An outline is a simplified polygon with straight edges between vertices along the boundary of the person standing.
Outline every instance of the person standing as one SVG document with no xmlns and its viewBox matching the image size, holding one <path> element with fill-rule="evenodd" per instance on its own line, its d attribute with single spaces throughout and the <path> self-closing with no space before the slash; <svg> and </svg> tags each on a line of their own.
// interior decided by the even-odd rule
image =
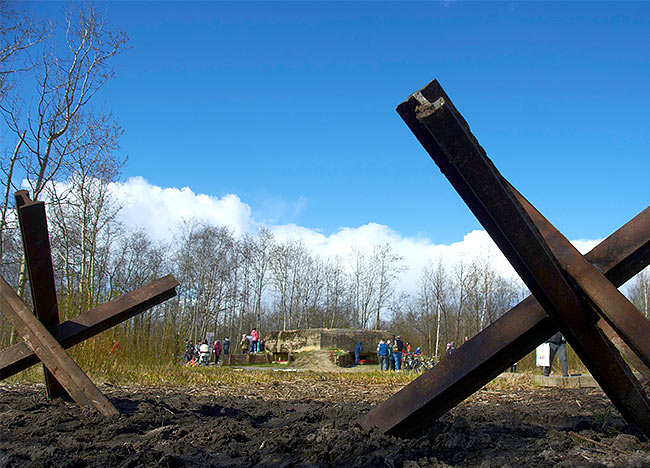
<svg viewBox="0 0 650 468">
<path fill-rule="evenodd" d="M 222 345 L 220 341 L 221 340 L 216 340 L 213 346 L 214 360 L 214 364 L 217 365 L 219 361 L 219 358 L 222 352 Z"/>
<path fill-rule="evenodd" d="M 360 354 L 362 351 L 362 344 L 361 342 L 357 342 L 354 350 L 355 360 L 355 364 L 358 365 L 359 365 Z"/>
<path fill-rule="evenodd" d="M 192 346 L 192 355 L 194 360 L 198 363 L 199 359 L 199 343 L 197 342 L 196 344 Z"/>
<path fill-rule="evenodd" d="M 259 352 L 259 336 L 258 332 L 256 328 L 253 328 L 251 332 L 251 344 L 252 352 L 255 353 Z"/>
<path fill-rule="evenodd" d="M 394 365 L 397 372 L 400 372 L 402 354 L 404 347 L 403 343 L 400 336 L 397 336 L 395 342 L 393 354 Z"/>
<path fill-rule="evenodd" d="M 230 349 L 230 341 L 228 336 L 226 337 L 225 338 L 222 347 L 224 356 L 229 355 Z"/>
<path fill-rule="evenodd" d="M 183 364 L 187 364 L 189 362 L 193 359 L 194 350 L 194 346 L 192 342 L 188 339 L 187 338 L 185 348 L 185 352 L 183 358 Z"/>
<path fill-rule="evenodd" d="M 207 366 L 209 363 L 209 359 L 210 349 L 207 340 L 205 340 L 200 344 L 199 349 L 200 360 L 199 361 L 200 365 Z"/>
<path fill-rule="evenodd" d="M 393 345 L 394 343 L 390 339 L 386 341 L 386 342 L 388 349 L 388 365 L 390 370 L 395 370 L 393 356 L 392 358 L 393 350 Z"/>
<path fill-rule="evenodd" d="M 243 333 L 240 343 L 240 349 L 242 354 L 246 354 L 249 348 L 249 341 L 246 335 L 244 334 Z"/>
<path fill-rule="evenodd" d="M 379 362 L 380 372 L 383 372 L 384 370 L 388 370 L 388 346 L 382 337 L 377 347 L 377 351 Z"/>
<path fill-rule="evenodd" d="M 568 377 L 568 365 L 566 351 L 566 341 L 561 332 L 557 331 L 552 337 L 547 340 L 550 349 L 549 360 L 549 366 L 544 366 L 544 376 L 548 376 L 550 375 L 555 355 L 557 354 L 559 358 L 563 377 Z"/>
</svg>

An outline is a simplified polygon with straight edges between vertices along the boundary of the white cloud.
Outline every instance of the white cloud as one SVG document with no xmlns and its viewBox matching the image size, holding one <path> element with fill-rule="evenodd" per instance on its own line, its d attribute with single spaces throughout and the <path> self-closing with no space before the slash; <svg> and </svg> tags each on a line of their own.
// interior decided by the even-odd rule
<svg viewBox="0 0 650 468">
<path fill-rule="evenodd" d="M 251 210 L 249 206 L 241 201 L 239 197 L 233 194 L 228 194 L 220 198 L 204 194 L 197 194 L 188 187 L 179 188 L 163 188 L 151 184 L 141 177 L 133 177 L 122 183 L 114 183 L 109 187 L 112 193 L 123 207 L 120 213 L 121 220 L 128 226 L 145 229 L 155 240 L 170 240 L 174 229 L 184 220 L 194 219 L 204 221 L 211 224 L 229 226 L 237 236 L 251 230 Z"/>
<path fill-rule="evenodd" d="M 180 188 L 163 188 L 151 184 L 141 177 L 134 177 L 125 182 L 111 184 L 111 191 L 123 206 L 120 216 L 125 225 L 144 229 L 154 238 L 160 240 L 171 240 L 175 229 L 182 220 L 197 219 L 213 224 L 229 226 L 237 236 L 247 233 L 255 234 L 262 225 L 271 230 L 278 241 L 283 242 L 292 239 L 301 240 L 309 250 L 325 259 L 338 256 L 344 260 L 349 259 L 354 249 L 366 249 L 382 243 L 389 243 L 399 255 L 403 257 L 408 270 L 404 272 L 398 288 L 407 291 L 417 290 L 417 281 L 424 266 L 430 261 L 437 262 L 439 258 L 446 266 L 462 260 L 470 261 L 476 258 L 488 258 L 499 273 L 506 277 L 516 277 L 514 270 L 486 232 L 482 230 L 475 230 L 465 235 L 462 240 L 451 244 L 433 244 L 428 238 L 420 236 L 406 237 L 385 225 L 370 223 L 356 227 L 343 227 L 328 236 L 313 229 L 293 224 L 272 224 L 256 222 L 254 218 L 268 220 L 274 218 L 263 212 L 253 213 L 251 207 L 234 194 L 227 194 L 220 198 L 204 194 L 197 194 L 188 187 Z M 574 240 L 575 245 L 583 254 L 594 247 L 600 240 Z M 308 203 L 304 198 L 300 200 L 301 209 Z"/>
<path fill-rule="evenodd" d="M 582 239 L 571 241 L 577 250 L 584 255 L 591 250 L 603 240 L 603 239 L 590 240 Z"/>
</svg>

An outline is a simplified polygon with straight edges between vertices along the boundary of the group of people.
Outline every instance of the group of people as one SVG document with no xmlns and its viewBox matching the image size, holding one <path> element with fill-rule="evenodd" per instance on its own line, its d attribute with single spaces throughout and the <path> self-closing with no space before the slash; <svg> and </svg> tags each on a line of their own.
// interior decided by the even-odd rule
<svg viewBox="0 0 650 468">
<path fill-rule="evenodd" d="M 377 346 L 376 350 L 381 373 L 385 370 L 394 370 L 399 372 L 402 366 L 403 357 L 411 353 L 411 347 L 410 343 L 403 343 L 400 336 L 394 336 L 392 340 L 385 340 L 382 338 Z M 544 367 L 544 375 L 549 376 L 551 371 L 551 367 L 556 354 L 559 358 L 561 367 L 562 377 L 569 377 L 566 347 L 566 341 L 561 332 L 558 332 L 546 341 L 550 346 L 549 366 Z M 357 342 L 354 351 L 355 359 L 355 363 L 359 365 L 360 354 L 362 351 L 362 346 L 361 342 Z M 453 354 L 456 350 L 455 342 L 452 341 L 446 344 L 446 356 Z M 414 352 L 414 356 L 421 356 L 421 350 L 418 346 Z M 517 364 L 515 361 L 510 368 L 511 372 L 516 372 Z M 469 341 L 469 337 L 465 336 L 464 342 Z"/>
<path fill-rule="evenodd" d="M 243 334 L 240 343 L 240 349 L 242 354 L 250 353 L 257 353 L 264 352 L 265 348 L 265 344 L 264 340 L 260 339 L 258 330 L 254 328 L 250 331 L 250 335 Z"/>
<path fill-rule="evenodd" d="M 392 339 L 385 340 L 382 338 L 377 346 L 377 352 L 380 369 L 381 372 L 389 370 L 395 370 L 396 372 L 400 372 L 401 368 L 403 353 L 410 354 L 411 350 L 411 345 L 402 341 L 400 336 L 396 336 Z M 419 346 L 416 351 L 419 351 Z"/>
<path fill-rule="evenodd" d="M 403 358 L 411 354 L 411 344 L 407 342 L 405 343 L 402 341 L 400 336 L 394 336 L 392 340 L 387 340 L 381 339 L 377 347 L 377 353 L 381 373 L 385 370 L 394 370 L 398 372 L 401 370 Z M 449 356 L 454 353 L 456 349 L 455 342 L 452 341 L 446 344 L 446 355 Z M 360 343 L 357 343 L 357 348 L 355 348 L 355 359 L 358 363 L 358 355 L 360 351 Z M 415 357 L 421 356 L 421 348 L 417 347 L 412 355 Z M 465 336 L 465 342 L 470 339 Z"/>
<path fill-rule="evenodd" d="M 225 337 L 223 344 L 220 340 L 216 340 L 211 348 L 207 340 L 195 344 L 187 338 L 185 346 L 185 350 L 183 358 L 183 363 L 189 366 L 204 365 L 208 365 L 212 362 L 217 365 L 221 355 L 228 355 L 230 352 L 230 342 L 229 337 Z"/>
<path fill-rule="evenodd" d="M 183 363 L 190 366 L 203 365 L 207 365 L 211 363 L 218 364 L 221 356 L 225 356 L 230 354 L 230 338 L 226 336 L 223 342 L 217 339 L 211 346 L 207 339 L 200 342 L 194 343 L 188 339 L 185 342 L 185 352 L 183 356 Z M 249 335 L 243 334 L 240 343 L 240 350 L 242 354 L 263 352 L 265 348 L 265 344 L 264 340 L 260 339 L 258 330 L 254 327 Z"/>
</svg>

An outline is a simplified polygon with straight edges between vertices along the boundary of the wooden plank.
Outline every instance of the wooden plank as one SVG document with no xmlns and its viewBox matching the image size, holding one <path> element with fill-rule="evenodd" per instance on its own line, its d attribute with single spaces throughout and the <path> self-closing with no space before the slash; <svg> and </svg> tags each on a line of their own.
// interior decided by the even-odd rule
<svg viewBox="0 0 650 468">
<path fill-rule="evenodd" d="M 59 318 L 55 283 L 44 201 L 32 201 L 25 190 L 16 192 L 15 197 L 26 265 L 35 313 L 41 323 L 48 328 L 58 324 Z M 48 398 L 69 397 L 63 388 L 46 367 L 43 368 Z"/>
<path fill-rule="evenodd" d="M 64 349 L 79 343 L 175 296 L 178 283 L 172 275 L 169 275 L 151 282 L 112 301 L 108 302 L 54 327 L 50 331 L 54 337 Z M 39 359 L 23 341 L 0 351 L 0 381 L 37 363 Z"/>
<path fill-rule="evenodd" d="M 599 319 L 591 307 L 566 279 L 565 274 L 526 212 L 505 184 L 503 178 L 469 130 L 469 127 L 438 83 L 434 81 L 399 106 L 398 112 L 436 163 L 489 233 L 547 313 L 551 316 L 581 359 L 617 408 L 627 420 L 635 424 L 650 438 L 650 405 L 640 385 L 616 349 L 594 324 Z M 417 412 L 422 420 L 427 413 L 422 407 Z"/>
<path fill-rule="evenodd" d="M 52 373 L 57 380 L 79 406 L 92 406 L 104 415 L 119 414 L 115 408 L 74 361 L 51 335 L 42 323 L 38 320 L 9 286 L 4 279 L 0 277 L 0 309 L 26 343 Z"/>
</svg>

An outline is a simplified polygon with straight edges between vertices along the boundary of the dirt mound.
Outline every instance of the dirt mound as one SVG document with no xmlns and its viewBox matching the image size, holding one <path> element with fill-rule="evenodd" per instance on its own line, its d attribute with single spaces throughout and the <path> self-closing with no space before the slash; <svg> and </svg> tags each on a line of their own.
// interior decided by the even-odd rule
<svg viewBox="0 0 650 468">
<path fill-rule="evenodd" d="M 335 364 L 330 357 L 330 351 L 310 351 L 301 353 L 296 356 L 294 361 L 290 363 L 290 366 L 300 369 L 318 372 L 341 372 L 345 370 Z"/>
<path fill-rule="evenodd" d="M 132 467 L 147 466 L 170 467 L 198 466 L 215 467 L 331 467 L 336 466 L 383 467 L 460 467 L 645 466 L 650 466 L 650 444 L 640 441 L 639 434 L 625 423 L 600 391 L 577 389 L 484 389 L 433 425 L 431 429 L 414 439 L 401 439 L 362 429 L 355 421 L 396 389 L 384 385 L 346 386 L 338 379 L 327 380 L 323 375 L 311 380 L 296 376 L 293 381 L 263 383 L 241 388 L 226 387 L 206 390 L 101 387 L 122 414 L 107 419 L 60 400 L 48 402 L 41 387 L 0 385 L 0 467 Z"/>
</svg>

